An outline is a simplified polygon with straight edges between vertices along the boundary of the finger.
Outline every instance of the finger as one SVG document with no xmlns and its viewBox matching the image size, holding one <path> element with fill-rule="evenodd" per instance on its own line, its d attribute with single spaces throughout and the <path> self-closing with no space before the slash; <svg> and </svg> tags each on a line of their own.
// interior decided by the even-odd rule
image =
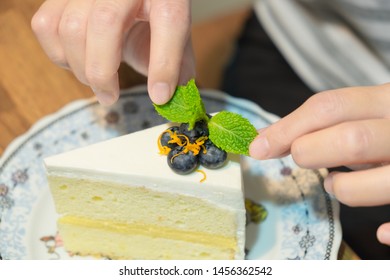
<svg viewBox="0 0 390 280">
<path fill-rule="evenodd" d="M 147 76 L 148 72 L 149 59 L 150 49 L 150 27 L 149 22 L 139 22 L 132 26 L 127 35 L 123 48 L 123 60 L 128 64 L 136 71 L 146 76 Z"/>
<path fill-rule="evenodd" d="M 390 165 L 362 171 L 356 171 L 344 173 L 332 173 L 325 179 L 325 188 L 329 193 L 334 194 L 337 199 L 344 204 L 351 206 L 376 206 L 385 205 L 390 203 Z"/>
<path fill-rule="evenodd" d="M 191 40 L 189 40 L 186 45 L 183 56 L 179 75 L 178 84 L 182 85 L 187 83 L 190 79 L 195 78 L 196 74 L 196 70 L 195 63 L 194 54 L 192 46 Z"/>
<path fill-rule="evenodd" d="M 389 246 L 390 246 L 390 223 L 385 223 L 380 226 L 377 231 L 377 237 L 380 242 Z"/>
<path fill-rule="evenodd" d="M 387 106 L 390 104 L 390 83 L 383 86 L 347 88 L 323 92 L 315 95 L 310 98 L 299 108 L 284 118 L 269 127 L 260 134 L 253 142 L 250 147 L 250 153 L 253 158 L 263 159 L 277 157 L 289 150 L 293 141 L 302 135 L 334 125 L 342 122 L 367 119 L 390 118 L 390 113 Z"/>
<path fill-rule="evenodd" d="M 311 133 L 305 135 L 297 139 L 292 143 L 291 154 L 295 162 L 299 165 L 306 168 L 314 168 L 344 166 L 361 164 L 368 164 L 385 162 L 390 159 L 390 119 L 374 119 L 372 120 L 356 121 L 348 122 L 337 125 Z"/>
<path fill-rule="evenodd" d="M 139 22 L 134 25 L 128 33 L 127 37 L 124 44 L 123 51 L 123 60 L 127 63 L 132 66 L 133 69 L 144 75 L 148 75 L 148 71 L 150 48 L 150 27 L 148 22 Z M 191 41 L 189 40 L 185 48 L 184 53 L 181 64 L 179 76 L 178 84 L 183 84 L 187 83 L 190 79 L 195 77 L 195 72 L 196 74 L 194 55 L 192 47 Z"/>
<path fill-rule="evenodd" d="M 119 96 L 118 70 L 120 65 L 122 54 L 122 47 L 125 34 L 132 24 L 140 5 L 140 1 L 116 0 L 96 0 L 92 8 L 87 28 L 86 53 L 86 77 L 91 87 L 94 91 L 99 101 L 104 104 L 109 105 L 115 102 Z"/>
<path fill-rule="evenodd" d="M 164 1 L 158 0 L 152 0 L 150 8 L 151 46 L 150 44 L 150 59 L 148 73 L 148 90 L 152 101 L 157 104 L 164 104 L 170 99 L 177 85 L 182 64 L 184 52 L 190 36 L 190 25 L 191 21 L 190 6 L 190 1 L 186 0 L 168 0 Z"/>
<path fill-rule="evenodd" d="M 86 31 L 89 13 L 94 0 L 85 0 L 81 1 L 77 0 L 70 0 L 63 13 L 59 26 L 59 36 L 63 47 L 67 62 L 75 75 L 83 84 L 88 84 L 85 74 L 85 59 Z"/>
<path fill-rule="evenodd" d="M 68 2 L 68 0 L 48 0 L 43 3 L 39 9 L 34 15 L 31 21 L 31 27 L 35 34 L 43 49 L 51 61 L 52 61 L 59 66 L 66 68 L 68 67 L 64 51 L 59 38 L 58 29 L 59 23 L 64 9 Z"/>
</svg>

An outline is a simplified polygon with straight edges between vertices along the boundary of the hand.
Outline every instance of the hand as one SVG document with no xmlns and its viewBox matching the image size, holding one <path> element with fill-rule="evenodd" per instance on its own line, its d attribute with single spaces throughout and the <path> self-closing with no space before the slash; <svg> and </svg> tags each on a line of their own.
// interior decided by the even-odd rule
<svg viewBox="0 0 390 280">
<path fill-rule="evenodd" d="M 311 97 L 300 107 L 289 115 L 267 128 L 261 130 L 259 136 L 251 143 L 250 150 L 251 156 L 258 159 L 266 159 L 284 156 L 290 153 L 297 164 L 305 168 L 314 168 L 344 166 L 351 166 L 355 171 L 344 173 L 332 173 L 325 179 L 325 189 L 343 203 L 350 206 L 370 206 L 390 204 L 390 83 L 379 86 L 346 88 L 322 92 Z M 378 228 L 377 237 L 380 242 L 390 245 L 390 223 L 385 223 Z"/>
<path fill-rule="evenodd" d="M 119 95 L 118 71 L 121 61 L 125 61 L 137 71 L 148 76 L 148 90 L 152 101 L 158 104 L 165 104 L 171 97 L 177 84 L 184 83 L 195 75 L 195 70 L 190 35 L 190 0 L 46 0 L 34 16 L 31 23 L 32 28 L 44 50 L 50 59 L 59 66 L 70 69 L 81 82 L 91 87 L 102 104 L 110 105 L 118 99 Z"/>
</svg>

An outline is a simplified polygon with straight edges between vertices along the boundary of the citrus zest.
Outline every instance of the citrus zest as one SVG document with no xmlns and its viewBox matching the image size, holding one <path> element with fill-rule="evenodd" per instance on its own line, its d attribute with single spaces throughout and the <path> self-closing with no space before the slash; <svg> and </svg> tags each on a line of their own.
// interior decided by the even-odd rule
<svg viewBox="0 0 390 280">
<path fill-rule="evenodd" d="M 205 172 L 203 170 L 197 169 L 196 172 L 198 172 L 202 174 L 203 176 L 204 177 L 200 180 L 200 184 L 201 183 L 205 181 L 207 177 Z"/>
<path fill-rule="evenodd" d="M 170 143 L 175 143 L 179 145 L 180 146 L 186 145 L 185 144 L 180 137 L 185 136 L 184 134 L 177 134 L 176 130 L 175 132 L 169 131 L 171 130 L 165 130 L 170 134 L 171 140 L 167 142 Z M 187 140 L 188 142 L 188 137 Z"/>
<path fill-rule="evenodd" d="M 192 151 L 194 155 L 198 155 L 202 147 L 203 147 L 205 151 L 205 149 L 203 143 L 209 138 L 206 136 L 202 136 L 196 140 L 195 143 L 191 143 L 188 140 L 184 150 L 184 153 L 189 153 L 187 152 Z M 186 136 L 185 137 L 188 139 Z"/>
<path fill-rule="evenodd" d="M 169 133 L 171 140 L 168 141 L 169 144 L 175 143 L 180 146 L 184 146 L 185 144 L 181 138 L 179 138 L 186 135 L 181 134 L 177 134 L 175 130 L 175 133 L 168 129 L 166 129 L 159 135 L 158 140 L 158 145 L 159 153 L 162 155 L 168 155 L 168 154 L 171 150 L 172 149 L 167 146 L 163 146 L 161 143 L 162 135 L 163 137 L 164 133 Z M 189 141 L 188 138 L 185 140 Z"/>
<path fill-rule="evenodd" d="M 157 143 L 159 151 L 160 154 L 163 155 L 168 155 L 168 153 L 169 153 L 171 149 L 169 147 L 165 146 L 164 147 L 161 143 L 161 141 L 162 135 L 167 131 L 165 131 L 161 133 L 158 138 Z"/>
<path fill-rule="evenodd" d="M 184 151 L 180 151 L 182 152 L 176 154 L 172 156 L 170 160 L 171 162 L 172 163 L 173 163 L 173 159 L 178 156 L 184 154 Z"/>
</svg>

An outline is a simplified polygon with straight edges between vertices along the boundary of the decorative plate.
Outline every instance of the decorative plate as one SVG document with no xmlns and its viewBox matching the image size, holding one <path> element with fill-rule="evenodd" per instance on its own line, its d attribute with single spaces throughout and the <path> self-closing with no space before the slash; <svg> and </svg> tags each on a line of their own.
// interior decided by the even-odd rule
<svg viewBox="0 0 390 280">
<path fill-rule="evenodd" d="M 0 161 L 0 256 L 4 259 L 60 259 L 78 258 L 68 254 L 64 249 L 56 228 L 57 217 L 54 206 L 48 187 L 42 159 L 48 156 L 166 122 L 155 111 L 149 99 L 145 87 L 137 87 L 122 92 L 121 97 L 114 106 L 107 108 L 99 105 L 95 99 L 82 100 L 71 103 L 58 112 L 41 120 L 26 133 L 13 141 L 4 153 Z M 341 240 L 341 229 L 339 221 L 339 204 L 323 190 L 323 180 L 327 170 L 308 170 L 297 167 L 290 157 L 275 160 L 259 161 L 244 156 L 243 163 L 245 194 L 253 211 L 248 211 L 246 247 L 247 251 L 246 259 L 336 259 Z M 201 90 L 206 109 L 210 113 L 225 110 L 236 112 L 247 118 L 258 128 L 265 127 L 278 118 L 266 112 L 250 101 L 234 98 L 214 90 Z M 256 210 L 263 206 L 268 214 L 265 220 L 260 222 L 256 217 Z"/>
</svg>

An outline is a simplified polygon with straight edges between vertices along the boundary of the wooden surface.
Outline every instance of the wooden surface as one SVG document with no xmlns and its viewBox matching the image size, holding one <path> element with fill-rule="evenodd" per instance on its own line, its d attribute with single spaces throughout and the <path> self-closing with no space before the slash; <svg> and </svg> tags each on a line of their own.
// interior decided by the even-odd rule
<svg viewBox="0 0 390 280">
<path fill-rule="evenodd" d="M 43 1 L 39 0 L 0 0 L 0 156 L 9 144 L 18 136 L 26 132 L 35 122 L 48 114 L 55 112 L 68 103 L 76 99 L 92 97 L 93 95 L 90 89 L 78 82 L 70 72 L 59 68 L 50 62 L 42 50 L 31 30 L 30 22 L 33 15 Z M 238 34 L 249 10 L 245 9 L 207 22 L 199 23 L 193 27 L 193 39 L 195 55 L 197 60 L 197 81 L 201 86 L 211 88 L 218 88 L 221 78 L 221 70 L 231 54 L 234 40 Z M 120 79 L 121 89 L 144 83 L 146 78 L 136 73 L 129 67 L 122 65 L 120 69 Z M 358 258 L 344 242 L 340 249 L 339 259 L 356 259 Z"/>
</svg>

